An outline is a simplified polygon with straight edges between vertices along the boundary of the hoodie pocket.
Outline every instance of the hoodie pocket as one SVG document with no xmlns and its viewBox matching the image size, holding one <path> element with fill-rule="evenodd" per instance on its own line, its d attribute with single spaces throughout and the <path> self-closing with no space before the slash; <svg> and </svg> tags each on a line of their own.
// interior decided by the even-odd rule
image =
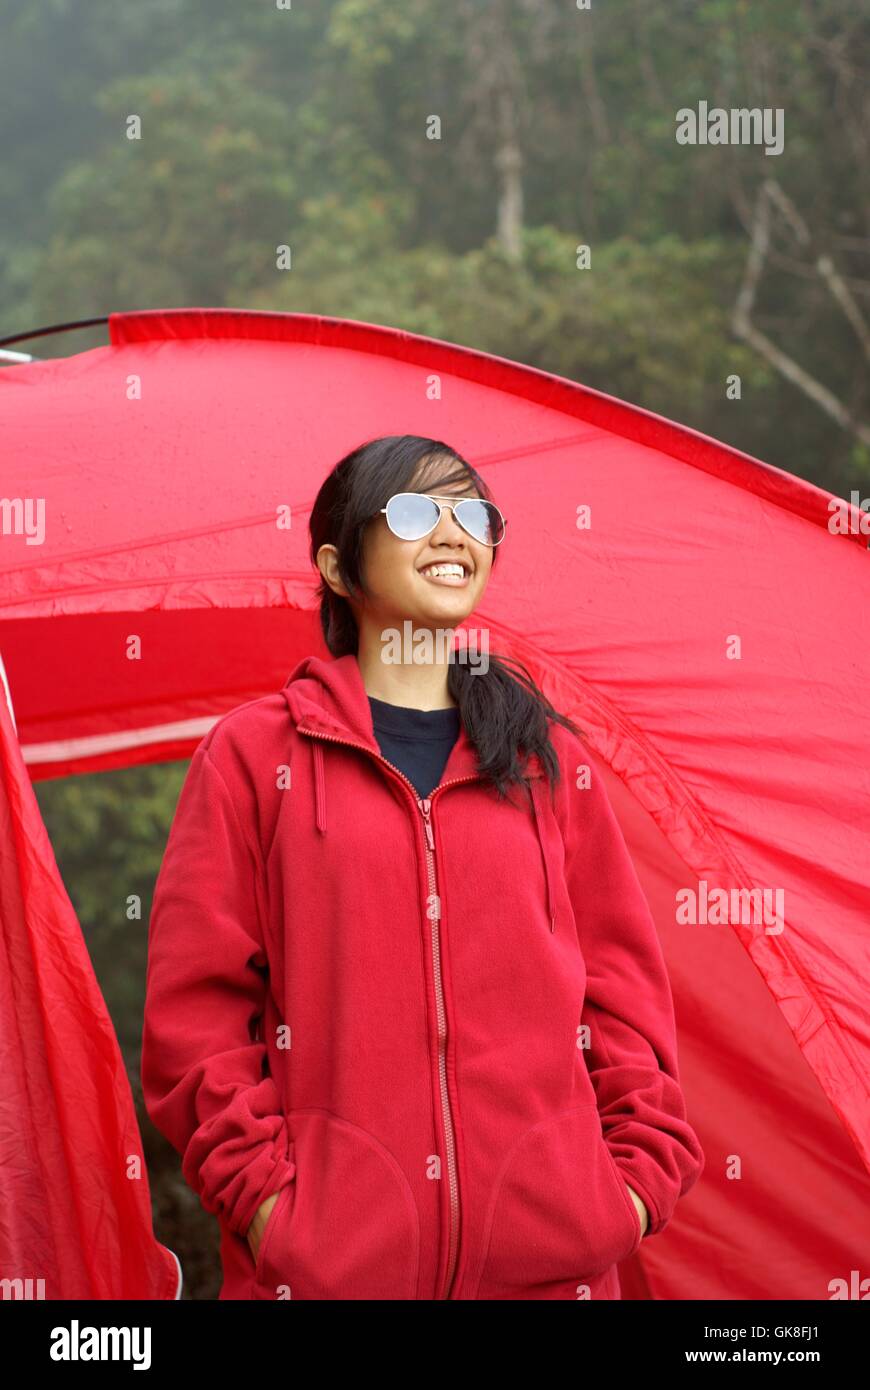
<svg viewBox="0 0 870 1390">
<path fill-rule="evenodd" d="M 484 1240 L 484 1252 L 476 1299 L 509 1298 L 521 1290 L 561 1282 L 579 1283 L 601 1274 L 636 1251 L 641 1241 L 640 1221 L 624 1180 L 604 1141 L 597 1106 L 592 1101 L 534 1125 L 521 1136 L 505 1159 L 492 1194 Z"/>
<path fill-rule="evenodd" d="M 295 1178 L 281 1192 L 263 1233 L 255 1268 L 253 1296 L 258 1299 L 344 1300 L 411 1300 L 416 1297 L 419 1256 L 419 1219 L 413 1193 L 397 1162 L 369 1132 L 319 1109 L 289 1111 L 287 1119 L 294 1146 Z"/>
</svg>

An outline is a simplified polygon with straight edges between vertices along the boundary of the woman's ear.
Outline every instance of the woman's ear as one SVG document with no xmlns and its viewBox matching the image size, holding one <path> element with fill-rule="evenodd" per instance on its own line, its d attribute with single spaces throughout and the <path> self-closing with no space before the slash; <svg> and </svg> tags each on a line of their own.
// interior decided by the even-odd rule
<svg viewBox="0 0 870 1390">
<path fill-rule="evenodd" d="M 324 580 L 333 592 L 346 599 L 350 599 L 351 595 L 340 577 L 337 548 L 331 544 L 323 544 L 317 552 L 317 565 Z"/>
</svg>

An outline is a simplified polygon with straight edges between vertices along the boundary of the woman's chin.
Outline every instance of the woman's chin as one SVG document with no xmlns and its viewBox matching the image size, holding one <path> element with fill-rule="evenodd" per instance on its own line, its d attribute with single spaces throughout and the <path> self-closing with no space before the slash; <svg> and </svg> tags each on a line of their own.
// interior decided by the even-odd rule
<svg viewBox="0 0 870 1390">
<path fill-rule="evenodd" d="M 434 640 L 437 634 L 444 634 L 448 649 L 456 645 L 451 635 L 462 623 L 468 615 L 465 605 L 442 605 L 434 604 L 424 609 L 418 608 L 413 612 L 385 623 L 380 631 L 381 643 L 385 650 L 395 650 L 397 644 L 409 644 L 417 652 L 421 651 L 426 643 Z M 438 661 L 442 657 L 438 651 L 433 651 L 433 658 Z"/>
</svg>

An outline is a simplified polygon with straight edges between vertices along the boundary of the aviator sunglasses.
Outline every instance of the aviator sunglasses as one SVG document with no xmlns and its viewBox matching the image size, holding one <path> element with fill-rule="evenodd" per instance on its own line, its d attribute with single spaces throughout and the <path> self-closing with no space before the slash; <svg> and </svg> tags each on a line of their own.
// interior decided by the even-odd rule
<svg viewBox="0 0 870 1390">
<path fill-rule="evenodd" d="M 440 520 L 443 507 L 449 507 L 460 526 L 477 542 L 494 547 L 504 539 L 507 520 L 495 504 L 484 499 L 472 498 L 450 499 L 418 493 L 405 493 L 395 494 L 380 512 L 385 514 L 390 531 L 401 540 L 412 541 L 421 539 L 434 530 Z"/>
</svg>

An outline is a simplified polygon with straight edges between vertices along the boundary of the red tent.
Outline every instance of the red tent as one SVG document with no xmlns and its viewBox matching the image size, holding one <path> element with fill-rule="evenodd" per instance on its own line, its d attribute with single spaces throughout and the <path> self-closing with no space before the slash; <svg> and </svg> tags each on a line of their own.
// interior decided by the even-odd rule
<svg viewBox="0 0 870 1390">
<path fill-rule="evenodd" d="M 325 654 L 313 600 L 316 577 L 307 557 L 307 511 L 328 468 L 353 446 L 380 434 L 416 433 L 447 440 L 481 470 L 510 521 L 503 555 L 471 625 L 488 628 L 491 650 L 523 659 L 552 702 L 579 722 L 607 787 L 657 920 L 674 990 L 682 1086 L 707 1159 L 704 1173 L 664 1233 L 622 1268 L 625 1297 L 823 1299 L 853 1296 L 870 1251 L 867 967 L 870 906 L 870 737 L 866 517 L 821 490 L 697 433 L 588 388 L 490 355 L 380 327 L 313 316 L 196 309 L 111 315 L 109 347 L 0 371 L 6 514 L 0 559 L 0 639 L 25 763 L 32 779 L 189 756 L 215 719 L 234 706 L 279 688 L 304 653 Z"/>
<path fill-rule="evenodd" d="M 120 1049 L 72 905 L 62 883 L 19 746 L 6 690 L 0 690 L 0 1037 L 3 1065 L 0 1074 L 0 1163 L 3 1197 L 0 1219 L 0 1275 L 5 1299 L 179 1299 L 183 1273 L 175 1253 L 157 1242 L 153 1236 L 148 1176 L 130 1087 Z"/>
</svg>

